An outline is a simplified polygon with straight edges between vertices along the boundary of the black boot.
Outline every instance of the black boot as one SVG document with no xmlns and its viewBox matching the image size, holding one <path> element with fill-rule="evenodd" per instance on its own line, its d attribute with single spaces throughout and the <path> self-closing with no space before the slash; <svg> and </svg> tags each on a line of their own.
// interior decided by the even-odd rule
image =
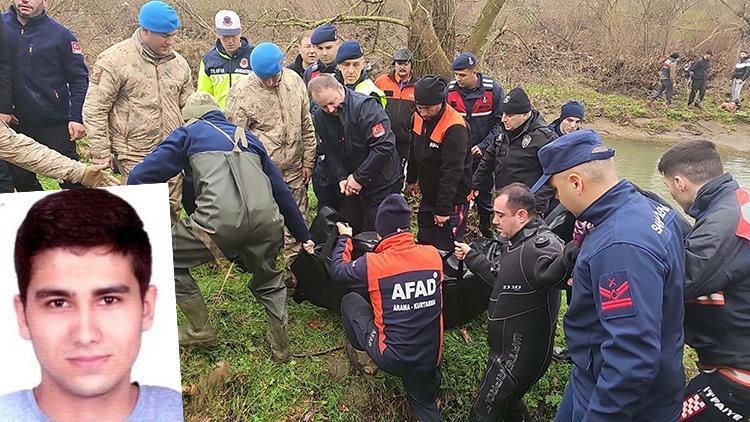
<svg viewBox="0 0 750 422">
<path fill-rule="evenodd" d="M 494 238 L 494 232 L 491 225 L 491 220 L 492 214 L 479 213 L 479 228 L 482 236 L 488 238 Z"/>
</svg>

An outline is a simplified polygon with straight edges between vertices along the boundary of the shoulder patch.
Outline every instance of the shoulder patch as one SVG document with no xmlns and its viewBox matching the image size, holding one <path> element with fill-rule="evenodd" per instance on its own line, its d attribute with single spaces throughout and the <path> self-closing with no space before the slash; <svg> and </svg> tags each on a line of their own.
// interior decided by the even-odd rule
<svg viewBox="0 0 750 422">
<path fill-rule="evenodd" d="M 81 45 L 80 44 L 78 41 L 71 41 L 71 49 L 73 54 L 78 54 L 82 55 L 83 54 Z"/>
<path fill-rule="evenodd" d="M 91 72 L 89 79 L 91 83 L 97 85 L 99 82 L 101 76 L 102 68 L 99 66 L 95 64 Z"/>
<path fill-rule="evenodd" d="M 740 210 L 740 214 L 738 224 L 736 231 L 736 235 L 749 241 L 750 243 L 750 194 L 746 191 L 742 189 L 738 189 L 736 192 L 738 202 Z"/>
<path fill-rule="evenodd" d="M 371 130 L 372 134 L 375 138 L 379 138 L 385 135 L 385 129 L 382 123 L 379 122 L 373 126 Z"/>
<path fill-rule="evenodd" d="M 601 304 L 600 314 L 604 320 L 613 318 L 634 316 L 636 312 L 630 289 L 630 281 L 626 271 L 620 271 L 602 275 L 598 281 L 599 293 Z"/>
</svg>

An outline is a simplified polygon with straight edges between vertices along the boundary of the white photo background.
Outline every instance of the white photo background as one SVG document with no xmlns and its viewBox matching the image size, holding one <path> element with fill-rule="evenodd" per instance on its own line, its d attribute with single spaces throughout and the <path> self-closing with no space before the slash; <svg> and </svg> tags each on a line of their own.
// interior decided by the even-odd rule
<svg viewBox="0 0 750 422">
<path fill-rule="evenodd" d="M 171 224 L 169 216 L 168 189 L 166 184 L 114 187 L 106 189 L 126 200 L 136 211 L 143 222 L 152 247 L 152 273 L 151 284 L 155 285 L 158 291 L 154 323 L 151 329 L 143 333 L 141 349 L 133 368 L 131 379 L 141 384 L 167 387 L 177 391 L 181 390 L 180 364 L 177 337 L 177 324 L 171 236 Z M 13 298 L 18 292 L 13 256 L 14 244 L 17 230 L 32 205 L 43 197 L 56 191 L 0 194 L 0 284 L 0 338 L 3 344 L 0 350 L 0 395 L 11 392 L 35 387 L 41 380 L 40 369 L 30 341 L 23 339 L 18 332 L 15 314 L 13 308 Z"/>
</svg>

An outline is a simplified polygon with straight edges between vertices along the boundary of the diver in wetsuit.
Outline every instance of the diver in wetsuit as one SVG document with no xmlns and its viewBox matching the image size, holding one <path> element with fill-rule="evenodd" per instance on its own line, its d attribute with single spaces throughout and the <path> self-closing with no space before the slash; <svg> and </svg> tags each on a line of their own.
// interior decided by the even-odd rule
<svg viewBox="0 0 750 422">
<path fill-rule="evenodd" d="M 551 361 L 557 317 L 560 305 L 560 290 L 555 287 L 563 285 L 570 276 L 578 249 L 572 241 L 566 247 L 537 214 L 534 195 L 522 183 L 512 183 L 498 192 L 493 207 L 494 214 L 493 223 L 507 242 L 498 261 L 490 262 L 484 255 L 465 244 L 456 242 L 455 252 L 459 259 L 464 259 L 468 268 L 494 287 L 490 297 L 488 316 L 488 334 L 489 350 L 488 367 L 470 414 L 470 421 L 520 421 L 529 420 L 522 397 L 544 374 Z"/>
</svg>

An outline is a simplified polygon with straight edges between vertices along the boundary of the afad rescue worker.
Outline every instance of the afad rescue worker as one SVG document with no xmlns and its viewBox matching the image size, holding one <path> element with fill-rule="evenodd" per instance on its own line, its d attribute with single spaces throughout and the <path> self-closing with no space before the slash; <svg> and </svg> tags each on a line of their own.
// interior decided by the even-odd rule
<svg viewBox="0 0 750 422">
<path fill-rule="evenodd" d="M 161 1 L 151 1 L 140 7 L 139 24 L 132 37 L 109 48 L 99 55 L 92 69 L 89 87 L 83 109 L 83 115 L 94 164 L 109 163 L 126 178 L 133 168 L 165 138 L 182 124 L 181 109 L 193 91 L 190 67 L 184 58 L 172 49 L 179 26 L 179 17 L 174 9 Z M 170 203 L 173 221 L 179 215 L 181 192 L 181 176 L 170 181 Z"/>
<path fill-rule="evenodd" d="M 83 137 L 85 133 L 81 112 L 88 85 L 88 72 L 80 43 L 71 31 L 46 13 L 48 2 L 43 0 L 14 0 L 3 17 L 5 25 L 5 47 L 13 65 L 12 80 L 13 101 L 16 131 L 24 134 L 74 160 L 79 160 L 75 141 Z M 35 174 L 19 167 L 11 167 L 16 191 L 39 191 L 43 190 Z M 64 180 L 61 184 L 62 189 L 79 188 L 83 185 Z"/>
<path fill-rule="evenodd" d="M 443 333 L 442 304 L 442 258 L 433 246 L 415 244 L 413 236 L 409 231 L 411 215 L 409 206 L 401 194 L 391 194 L 379 205 L 375 227 L 381 241 L 374 251 L 352 261 L 352 228 L 341 223 L 337 223 L 340 236 L 333 252 L 332 279 L 349 289 L 368 289 L 370 303 L 358 293 L 349 293 L 343 297 L 341 305 L 342 317 L 348 340 L 346 349 L 349 359 L 356 368 L 372 375 L 374 371 L 366 372 L 367 364 L 374 363 L 386 372 L 401 378 L 412 410 L 420 422 L 436 422 L 440 420 L 436 399 L 440 383 L 439 365 L 441 358 Z"/>
<path fill-rule="evenodd" d="M 205 54 L 201 61 L 198 73 L 198 80 L 197 91 L 212 94 L 222 110 L 225 108 L 227 96 L 230 89 L 240 81 L 249 75 L 252 71 L 250 57 L 253 47 L 245 37 L 241 36 L 242 31 L 240 19 L 236 12 L 229 10 L 221 10 L 215 16 L 215 30 L 218 38 L 213 48 Z"/>
<path fill-rule="evenodd" d="M 584 119 L 585 111 L 584 105 L 577 101 L 572 100 L 565 103 L 561 108 L 561 114 L 558 118 L 548 125 L 548 129 L 552 131 L 558 136 L 562 136 L 571 133 L 580 129 Z"/>
<path fill-rule="evenodd" d="M 314 113 L 314 125 L 320 140 L 317 153 L 325 157 L 326 169 L 337 184 L 340 193 L 343 197 L 338 212 L 358 231 L 368 231 L 373 229 L 378 205 L 388 194 L 400 192 L 403 186 L 403 174 L 395 145 L 395 138 L 391 129 L 389 120 L 382 106 L 376 98 L 350 90 L 339 83 L 333 75 L 322 74 L 308 84 L 308 92 L 320 108 Z"/>
<path fill-rule="evenodd" d="M 245 129 L 239 128 L 227 120 L 212 97 L 205 93 L 197 93 L 190 97 L 183 114 L 187 123 L 169 136 L 131 172 L 128 184 L 161 183 L 183 171 L 199 182 L 195 184 L 195 211 L 186 219 L 182 219 L 172 228 L 177 304 L 186 315 L 187 325 L 179 328 L 179 340 L 182 345 L 207 343 L 216 340 L 216 334 L 208 321 L 208 311 L 198 286 L 188 271 L 193 267 L 222 257 L 226 251 L 237 251 L 253 274 L 250 289 L 266 309 L 269 325 L 266 336 L 274 358 L 280 361 L 288 360 L 286 291 L 281 272 L 276 269 L 277 255 L 283 240 L 284 223 L 299 242 L 305 242 L 304 249 L 311 252 L 314 244 L 292 195 L 258 139 Z"/>
<path fill-rule="evenodd" d="M 413 73 L 412 52 L 405 48 L 398 48 L 393 55 L 393 68 L 389 73 L 381 75 L 375 80 L 375 85 L 384 92 L 387 99 L 386 111 L 391 121 L 392 129 L 396 138 L 396 147 L 403 166 L 405 166 L 409 153 L 412 124 L 412 119 L 416 110 L 414 98 L 414 84 L 416 80 Z"/>
<path fill-rule="evenodd" d="M 556 417 L 556 422 L 601 421 L 676 421 L 680 418 L 684 384 L 683 357 L 683 292 L 685 273 L 683 237 L 675 211 L 647 198 L 636 190 L 629 181 L 619 179 L 614 166 L 614 151 L 603 146 L 597 133 L 591 130 L 580 130 L 551 142 L 538 152 L 545 173 L 531 190 L 536 190 L 548 182 L 555 188 L 561 204 L 580 220 L 590 222 L 593 226 L 582 245 L 573 270 L 572 300 L 564 319 L 564 327 L 572 363 L 570 378 Z"/>
<path fill-rule="evenodd" d="M 315 49 L 317 57 L 317 62 L 309 66 L 305 71 L 303 78 L 306 84 L 319 75 L 325 73 L 332 74 L 336 72 L 336 57 L 339 44 L 336 35 L 336 27 L 331 24 L 325 24 L 318 27 L 312 32 L 310 40 Z"/>
<path fill-rule="evenodd" d="M 674 87 L 674 82 L 676 75 L 676 64 L 680 57 L 679 53 L 675 52 L 670 55 L 662 64 L 661 68 L 658 73 L 659 80 L 659 84 L 655 90 L 649 98 L 649 101 L 652 101 L 659 97 L 664 92 L 667 106 L 671 106 Z"/>
<path fill-rule="evenodd" d="M 484 152 L 480 163 L 473 175 L 472 187 L 475 195 L 479 194 L 482 184 L 494 175 L 495 188 L 498 190 L 512 183 L 518 182 L 531 186 L 542 174 L 542 167 L 536 153 L 544 146 L 557 137 L 555 133 L 547 128 L 547 124 L 539 111 L 533 108 L 527 95 L 522 88 L 518 87 L 511 90 L 502 101 L 502 126 L 497 136 Z M 550 204 L 553 199 L 553 191 L 551 187 L 545 186 L 535 195 L 538 214 L 544 217 L 550 209 Z"/>
<path fill-rule="evenodd" d="M 476 56 L 468 51 L 458 55 L 452 64 L 455 79 L 449 83 L 445 94 L 447 103 L 466 119 L 470 127 L 471 140 L 469 146 L 473 159 L 472 173 L 476 171 L 481 161 L 483 156 L 500 132 L 502 124 L 501 102 L 505 96 L 502 87 L 491 78 L 478 72 L 478 60 Z M 491 226 L 492 214 L 492 197 L 493 175 L 490 174 L 475 188 L 479 193 L 473 198 L 477 205 L 481 234 L 486 237 L 493 237 Z"/>
<path fill-rule="evenodd" d="M 308 30 L 300 33 L 298 40 L 298 54 L 293 63 L 287 66 L 287 67 L 295 72 L 304 80 L 304 74 L 307 68 L 317 62 L 317 54 L 315 48 L 311 42 L 311 38 L 313 31 Z"/>
<path fill-rule="evenodd" d="M 442 77 L 429 75 L 419 80 L 414 86 L 417 111 L 413 117 L 412 145 L 407 170 L 407 192 L 414 197 L 421 191 L 421 198 L 418 215 L 418 243 L 423 244 L 430 244 L 443 251 L 452 251 L 454 240 L 461 240 L 465 231 L 469 202 L 472 158 L 469 149 L 469 130 L 466 121 L 455 109 L 446 103 L 443 94 L 447 83 Z"/>
<path fill-rule="evenodd" d="M 729 173 L 724 173 L 721 159 L 713 143 L 703 140 L 682 141 L 668 150 L 661 157 L 658 167 L 673 198 L 696 222 L 686 238 L 685 321 L 686 343 L 695 349 L 698 355 L 698 368 L 702 371 L 687 386 L 682 407 L 682 421 L 747 421 L 750 416 L 750 302 L 750 195 L 747 190 L 741 188 Z"/>
<path fill-rule="evenodd" d="M 572 270 L 579 249 L 572 241 L 563 253 L 563 243 L 537 214 L 534 196 L 525 184 L 513 183 L 500 190 L 495 198 L 493 223 L 506 243 L 502 249 L 499 263 L 493 264 L 481 253 L 471 249 L 468 244 L 456 242 L 455 253 L 459 259 L 464 259 L 468 268 L 493 287 L 489 302 L 488 333 L 489 352 L 487 369 L 470 414 L 471 421 L 495 421 L 518 422 L 530 419 L 522 398 L 525 393 L 544 375 L 551 361 L 558 313 L 560 305 L 560 291 L 555 286 L 565 283 Z"/>
<path fill-rule="evenodd" d="M 85 186 L 90 187 L 111 186 L 120 185 L 119 180 L 105 171 L 109 167 L 105 164 L 88 166 L 83 163 L 70 159 L 24 135 L 14 132 L 5 122 L 0 122 L 0 159 L 12 164 L 28 170 L 51 178 L 67 180 L 73 183 L 80 183 Z"/>
<path fill-rule="evenodd" d="M 226 108 L 226 115 L 229 121 L 240 127 L 249 129 L 263 144 L 271 159 L 280 172 L 284 181 L 291 192 L 302 215 L 307 216 L 308 202 L 307 188 L 312 176 L 316 148 L 315 131 L 309 109 L 309 99 L 305 83 L 291 70 L 283 67 L 284 56 L 279 47 L 274 44 L 266 42 L 258 45 L 251 54 L 252 74 L 240 82 L 230 90 Z M 287 266 L 291 265 L 299 251 L 299 244 L 287 230 L 285 236 L 284 254 Z M 291 277 L 291 272 L 286 273 Z"/>
</svg>

